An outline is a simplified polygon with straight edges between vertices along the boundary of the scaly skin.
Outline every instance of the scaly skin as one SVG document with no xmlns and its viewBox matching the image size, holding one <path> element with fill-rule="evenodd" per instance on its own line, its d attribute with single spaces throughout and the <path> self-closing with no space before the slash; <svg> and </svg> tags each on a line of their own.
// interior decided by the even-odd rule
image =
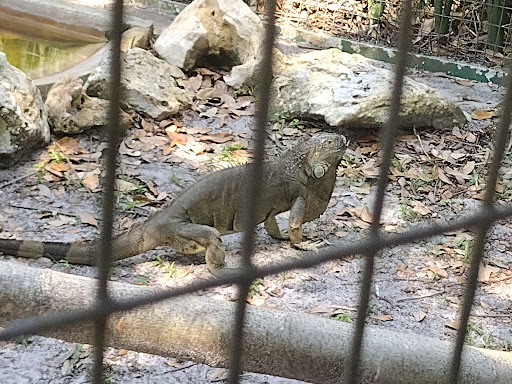
<svg viewBox="0 0 512 384">
<path fill-rule="evenodd" d="M 245 212 L 243 195 L 248 179 L 246 170 L 250 164 L 220 170 L 206 175 L 187 188 L 168 205 L 146 220 L 113 238 L 113 259 L 119 260 L 140 254 L 158 246 L 167 245 L 182 253 L 191 254 L 206 250 L 206 264 L 211 274 L 218 274 L 224 267 L 225 254 L 221 240 L 222 235 L 239 232 L 243 229 Z M 263 223 L 268 233 L 275 238 L 284 238 L 276 223 L 275 215 L 290 210 L 288 228 L 289 240 L 298 245 L 302 240 L 302 224 L 318 218 L 326 209 L 335 185 L 337 168 L 346 147 L 346 140 L 343 136 L 332 133 L 320 133 L 302 142 L 278 158 L 264 163 L 262 183 L 262 199 L 257 215 L 257 223 Z M 98 241 L 59 243 L 24 240 L 0 239 L 0 251 L 7 254 L 35 259 L 46 254 L 57 260 L 65 260 L 71 263 L 93 265 L 100 250 Z"/>
</svg>

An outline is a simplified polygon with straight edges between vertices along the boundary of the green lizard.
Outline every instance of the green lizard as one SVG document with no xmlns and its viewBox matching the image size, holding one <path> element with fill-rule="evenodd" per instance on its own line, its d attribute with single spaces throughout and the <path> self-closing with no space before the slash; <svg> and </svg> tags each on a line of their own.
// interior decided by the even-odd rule
<svg viewBox="0 0 512 384">
<path fill-rule="evenodd" d="M 201 178 L 183 191 L 169 204 L 144 221 L 113 237 L 113 260 L 119 260 L 140 254 L 158 246 L 167 245 L 184 254 L 193 254 L 204 250 L 208 270 L 213 274 L 220 272 L 224 266 L 225 255 L 220 236 L 242 231 L 245 219 L 244 191 L 248 181 L 248 164 L 216 171 Z M 276 222 L 275 215 L 289 210 L 288 235 L 292 244 L 300 244 L 302 240 L 302 224 L 318 218 L 326 209 L 335 185 L 337 168 L 346 147 L 346 137 L 333 133 L 319 133 L 308 139 L 300 141 L 296 146 L 274 160 L 263 163 L 262 198 L 257 215 L 257 223 L 263 223 L 266 230 L 272 237 L 285 239 Z M 98 240 L 67 243 L 33 241 L 28 240 L 0 239 L 0 251 L 6 254 L 36 259 L 46 254 L 57 260 L 65 260 L 71 263 L 93 265 L 96 257 L 100 252 Z"/>
</svg>

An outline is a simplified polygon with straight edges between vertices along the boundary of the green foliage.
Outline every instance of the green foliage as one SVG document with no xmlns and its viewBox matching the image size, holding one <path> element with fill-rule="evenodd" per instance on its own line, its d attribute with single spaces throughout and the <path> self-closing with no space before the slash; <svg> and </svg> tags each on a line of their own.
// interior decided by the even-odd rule
<svg viewBox="0 0 512 384">
<path fill-rule="evenodd" d="M 264 280 L 260 278 L 258 278 L 252 282 L 249 288 L 248 297 L 251 298 L 252 298 L 258 294 L 261 290 L 261 289 L 264 285 Z"/>
<path fill-rule="evenodd" d="M 408 205 L 409 201 L 409 199 L 402 197 L 399 206 L 399 217 L 407 221 L 416 221 L 420 219 L 422 215 L 418 212 L 414 210 Z"/>
<path fill-rule="evenodd" d="M 23 335 L 16 338 L 15 338 L 14 342 L 17 344 L 22 346 L 26 348 L 27 347 L 31 344 L 32 344 L 33 340 L 28 336 Z"/>
<path fill-rule="evenodd" d="M 165 271 L 167 277 L 170 278 L 175 274 L 176 270 L 175 261 L 171 262 L 171 263 L 163 261 L 158 255 L 154 261 L 153 260 L 152 266 L 156 266 Z"/>
<path fill-rule="evenodd" d="M 370 317 L 376 314 L 378 309 L 376 304 L 373 304 L 368 307 L 366 316 L 369 317 Z"/>
<path fill-rule="evenodd" d="M 244 145 L 240 143 L 233 143 L 235 144 L 231 144 L 224 146 L 219 156 L 221 160 L 226 161 L 233 163 L 237 163 L 238 162 L 233 155 L 233 152 L 239 150 L 246 149 L 248 148 Z"/>
<path fill-rule="evenodd" d="M 464 250 L 464 255 L 462 261 L 466 263 L 471 259 L 472 247 L 473 243 L 472 240 L 467 239 L 462 237 L 458 237 L 452 241 L 453 246 Z"/>
<path fill-rule="evenodd" d="M 149 277 L 142 275 L 137 275 L 134 280 L 134 284 L 141 285 L 148 285 L 149 283 Z"/>
<path fill-rule="evenodd" d="M 63 163 L 67 162 L 66 158 L 64 156 L 58 148 L 53 148 L 49 150 L 49 154 L 52 162 L 57 163 Z"/>
<path fill-rule="evenodd" d="M 269 120 L 273 127 L 273 128 L 278 130 L 282 132 L 284 128 L 291 128 L 304 129 L 303 121 L 297 118 L 293 118 L 290 112 L 284 110 L 280 110 L 282 111 L 277 111 L 271 114 Z"/>
<path fill-rule="evenodd" d="M 169 178 L 169 181 L 175 184 L 180 184 L 178 183 L 182 180 L 181 179 L 176 173 L 177 172 L 171 171 Z"/>
<path fill-rule="evenodd" d="M 331 318 L 338 321 L 349 323 L 353 322 L 352 321 L 348 314 L 340 313 L 337 314 L 333 315 L 332 314 Z"/>
</svg>

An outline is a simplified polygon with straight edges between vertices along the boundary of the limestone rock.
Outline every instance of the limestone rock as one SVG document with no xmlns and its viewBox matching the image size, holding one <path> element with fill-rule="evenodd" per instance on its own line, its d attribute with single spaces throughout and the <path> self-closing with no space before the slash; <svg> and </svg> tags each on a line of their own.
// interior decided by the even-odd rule
<svg viewBox="0 0 512 384">
<path fill-rule="evenodd" d="M 337 49 L 329 49 L 307 53 L 297 57 L 286 57 L 280 54 L 280 60 L 275 60 L 275 74 L 272 92 L 274 97 L 271 106 L 273 112 L 285 110 L 293 116 L 314 119 L 322 119 L 331 126 L 359 128 L 377 128 L 387 121 L 392 86 L 393 72 L 373 66 L 370 61 L 359 55 L 344 53 Z M 403 128 L 422 127 L 451 128 L 455 125 L 464 125 L 466 119 L 461 109 L 455 104 L 445 99 L 434 89 L 406 77 L 404 84 L 401 111 Z"/>
<path fill-rule="evenodd" d="M 178 68 L 169 64 L 163 60 L 157 58 L 147 51 L 139 48 L 132 48 L 122 55 L 121 101 L 121 108 L 143 112 L 156 119 L 164 119 L 177 113 L 182 106 L 190 103 L 190 99 L 183 90 L 177 86 L 175 78 L 184 77 L 183 72 Z M 90 75 L 84 87 L 87 95 L 104 99 L 109 99 L 110 79 L 110 60 L 104 60 Z"/>
<path fill-rule="evenodd" d="M 153 46 L 156 52 L 169 63 L 187 71 L 193 68 L 198 61 L 202 61 L 232 66 L 232 72 L 224 78 L 225 82 L 235 88 L 239 88 L 243 85 L 253 82 L 257 71 L 257 67 L 264 29 L 260 20 L 242 0 L 195 0 L 180 13 L 169 27 L 164 30 Z"/>
<path fill-rule="evenodd" d="M 25 155 L 47 143 L 50 138 L 50 132 L 48 124 L 46 111 L 39 91 L 31 80 L 21 71 L 9 64 L 4 53 L 0 51 L 0 168 L 8 168 Z"/>
<path fill-rule="evenodd" d="M 83 83 L 82 79 L 69 76 L 64 76 L 56 83 L 52 87 L 49 92 L 45 103 L 48 113 L 48 119 L 51 127 L 54 132 L 62 134 L 75 134 L 96 126 L 106 126 L 108 121 L 109 100 L 90 97 L 82 92 Z M 126 127 L 132 123 L 131 117 L 125 111 L 120 111 L 121 126 Z"/>
</svg>

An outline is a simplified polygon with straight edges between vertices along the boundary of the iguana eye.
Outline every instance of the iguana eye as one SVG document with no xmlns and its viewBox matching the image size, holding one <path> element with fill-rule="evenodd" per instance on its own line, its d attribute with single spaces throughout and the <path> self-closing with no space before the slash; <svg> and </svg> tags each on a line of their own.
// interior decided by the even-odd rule
<svg viewBox="0 0 512 384">
<path fill-rule="evenodd" d="M 313 169 L 313 173 L 314 177 L 318 179 L 324 176 L 326 172 L 328 167 L 324 164 L 317 164 Z"/>
</svg>

